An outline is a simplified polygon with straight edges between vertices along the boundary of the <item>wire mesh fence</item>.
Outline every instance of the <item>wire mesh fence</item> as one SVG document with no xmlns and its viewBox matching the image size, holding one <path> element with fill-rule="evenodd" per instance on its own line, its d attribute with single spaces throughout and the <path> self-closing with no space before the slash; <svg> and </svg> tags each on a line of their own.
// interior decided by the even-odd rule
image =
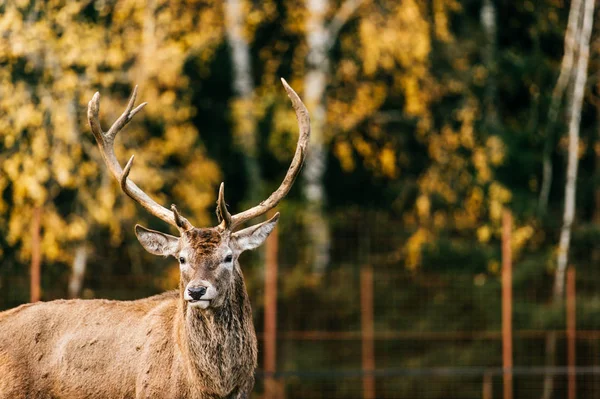
<svg viewBox="0 0 600 399">
<path fill-rule="evenodd" d="M 299 398 L 357 398 L 361 397 L 396 398 L 489 398 L 502 396 L 502 335 L 495 319 L 477 329 L 458 329 L 448 331 L 452 325 L 459 327 L 461 315 L 443 310 L 444 304 L 434 297 L 414 304 L 412 309 L 404 309 L 392 299 L 385 306 L 409 312 L 396 324 L 386 325 L 387 316 L 375 314 L 375 329 L 373 338 L 375 370 L 362 370 L 363 355 L 360 348 L 364 337 L 360 330 L 348 331 L 315 330 L 293 331 L 277 331 L 278 372 L 273 375 L 280 386 L 278 397 Z M 576 398 L 593 398 L 600 396 L 600 369 L 598 363 L 600 330 L 577 331 L 577 366 L 574 370 L 564 366 L 547 366 L 546 341 L 549 334 L 557 336 L 556 364 L 566 365 L 566 330 L 527 329 L 513 331 L 515 366 L 512 370 L 515 398 L 542 397 L 544 380 L 549 375 L 553 376 L 554 387 L 552 398 L 566 398 L 568 373 L 576 375 Z M 365 379 L 374 376 L 374 393 L 371 397 L 365 391 Z M 419 321 L 419 315 L 439 315 L 439 320 L 431 322 Z M 474 309 L 465 310 L 466 326 L 473 322 Z M 283 305 L 284 312 L 279 318 L 280 324 L 286 324 L 289 308 Z M 296 303 L 295 314 L 311 314 L 312 309 L 303 309 Z M 264 385 L 257 383 L 257 393 L 264 393 Z M 332 307 L 333 318 L 341 317 Z M 454 303 L 452 294 L 446 302 Z M 463 300 L 470 295 L 461 292 Z M 267 376 L 259 371 L 259 379 Z"/>
<path fill-rule="evenodd" d="M 504 370 L 502 361 L 501 272 L 482 260 L 438 255 L 435 262 L 424 254 L 421 267 L 409 269 L 396 250 L 406 237 L 401 224 L 368 217 L 347 217 L 342 226 L 334 230 L 331 265 L 325 272 L 317 272 L 303 259 L 304 239 L 295 226 L 283 225 L 280 231 L 275 309 L 265 305 L 265 267 L 260 255 L 247 255 L 242 261 L 259 340 L 259 360 L 254 397 L 259 398 L 485 398 L 503 398 L 505 371 L 512 375 L 514 398 L 541 398 L 551 376 L 553 390 L 547 398 L 600 398 L 600 295 L 596 292 L 600 282 L 600 270 L 592 264 L 577 265 L 575 359 L 570 368 L 567 355 L 569 338 L 566 329 L 566 309 L 563 303 L 553 304 L 549 301 L 552 283 L 552 270 L 539 260 L 531 261 L 524 257 L 515 261 L 513 280 L 513 369 Z M 95 272 L 88 275 L 85 284 L 95 297 L 126 299 L 139 298 L 159 291 L 156 273 L 121 274 Z M 27 275 L 2 277 L 4 293 L 18 293 L 27 289 Z M 45 299 L 60 297 L 60 292 L 51 289 L 68 280 L 58 273 L 52 285 L 46 280 Z M 273 370 L 265 370 L 265 343 L 273 342 L 275 364 Z M 265 329 L 266 314 L 275 311 L 276 329 L 270 332 Z M 549 356 L 548 337 L 556 337 L 554 356 Z M 499 250 L 494 256 L 500 264 Z"/>
<path fill-rule="evenodd" d="M 389 225 L 375 226 L 364 219 L 356 223 L 354 234 L 348 234 L 348 224 L 342 230 L 346 233 L 335 237 L 337 248 L 331 268 L 324 273 L 314 273 L 281 255 L 278 280 L 277 327 L 276 338 L 261 331 L 265 308 L 257 307 L 256 324 L 260 339 L 277 341 L 277 367 L 275 372 L 258 371 L 257 397 L 321 398 L 498 398 L 504 395 L 504 375 L 512 376 L 513 398 L 600 398 L 599 338 L 600 332 L 597 288 L 600 281 L 600 272 L 591 265 L 578 265 L 575 314 L 574 359 L 569 367 L 565 302 L 555 303 L 550 302 L 553 272 L 545 263 L 521 257 L 514 265 L 512 305 L 512 369 L 503 369 L 501 270 L 488 266 L 501 263 L 500 250 L 495 255 L 497 262 L 437 257 L 443 263 L 422 263 L 418 269 L 407 268 L 404 259 L 394 257 L 394 250 L 404 235 Z M 548 350 L 549 340 L 555 340 L 555 351 Z M 369 318 L 370 327 L 363 322 Z"/>
<path fill-rule="evenodd" d="M 366 377 L 373 376 L 376 389 L 373 397 L 380 398 L 503 398 L 502 368 L 483 368 L 473 367 L 468 368 L 389 369 L 368 373 L 358 371 L 334 372 L 282 372 L 275 376 L 278 386 L 277 397 L 298 398 L 365 398 L 364 382 Z M 600 369 L 596 367 L 578 367 L 572 370 L 565 367 L 514 367 L 512 371 L 515 398 L 542 398 L 545 375 L 552 375 L 554 379 L 554 386 L 552 398 L 566 398 L 568 393 L 568 376 L 571 371 L 576 377 L 576 398 L 597 398 L 600 387 Z M 264 384 L 257 383 L 258 390 L 264 390 Z M 259 373 L 258 378 L 265 378 L 265 374 Z"/>
</svg>

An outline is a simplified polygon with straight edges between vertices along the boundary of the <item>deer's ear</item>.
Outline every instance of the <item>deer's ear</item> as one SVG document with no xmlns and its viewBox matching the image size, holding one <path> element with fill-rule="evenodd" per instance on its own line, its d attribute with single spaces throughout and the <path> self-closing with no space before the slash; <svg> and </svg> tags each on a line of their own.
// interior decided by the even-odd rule
<svg viewBox="0 0 600 399">
<path fill-rule="evenodd" d="M 247 228 L 239 231 L 232 234 L 232 240 L 235 247 L 239 252 L 255 249 L 256 248 L 263 244 L 266 239 L 276 226 L 279 218 L 279 213 L 276 213 L 270 220 Z"/>
<path fill-rule="evenodd" d="M 175 255 L 178 249 L 179 238 L 156 231 L 145 228 L 139 225 L 135 225 L 135 232 L 138 239 L 142 246 L 150 253 L 163 256 Z"/>
</svg>

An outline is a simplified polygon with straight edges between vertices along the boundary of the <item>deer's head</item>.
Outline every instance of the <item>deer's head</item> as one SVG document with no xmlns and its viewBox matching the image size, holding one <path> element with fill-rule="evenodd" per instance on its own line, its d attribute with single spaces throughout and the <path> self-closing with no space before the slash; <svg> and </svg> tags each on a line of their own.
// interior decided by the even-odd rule
<svg viewBox="0 0 600 399">
<path fill-rule="evenodd" d="M 152 254 L 164 256 L 173 256 L 178 260 L 180 269 L 180 281 L 183 292 L 183 297 L 190 305 L 205 309 L 209 307 L 220 307 L 229 296 L 234 288 L 235 278 L 241 274 L 239 268 L 238 257 L 244 251 L 256 248 L 262 244 L 274 228 L 279 217 L 278 213 L 268 221 L 236 232 L 218 227 L 210 228 L 199 228 L 191 227 L 182 231 L 179 237 L 148 229 L 137 224 L 135 231 L 138 239 L 145 249 Z M 176 215 L 177 210 L 173 208 Z"/>
<path fill-rule="evenodd" d="M 95 94 L 88 106 L 88 119 L 104 160 L 112 174 L 119 181 L 123 191 L 152 214 L 175 227 L 179 230 L 179 237 L 148 229 L 139 225 L 135 227 L 136 236 L 144 248 L 149 252 L 156 255 L 175 257 L 179 263 L 182 295 L 189 305 L 202 309 L 217 308 L 227 301 L 233 290 L 235 279 L 241 277 L 241 273 L 238 258 L 242 252 L 256 248 L 262 244 L 275 227 L 279 217 L 278 212 L 268 221 L 240 230 L 236 229 L 245 222 L 262 215 L 276 206 L 289 191 L 304 162 L 310 131 L 309 117 L 306 108 L 294 90 L 282 79 L 283 84 L 291 100 L 297 116 L 300 133 L 294 158 L 280 187 L 264 201 L 250 209 L 234 215 L 230 215 L 225 203 L 223 182 L 220 188 L 217 203 L 217 215 L 220 221 L 219 226 L 208 228 L 196 228 L 185 218 L 181 216 L 173 204 L 170 211 L 157 203 L 128 178 L 134 159 L 133 155 L 123 170 L 114 154 L 114 140 L 117 134 L 146 104 L 146 102 L 133 109 L 137 92 L 136 86 L 125 111 L 107 132 L 103 132 L 98 119 L 99 109 L 99 93 Z"/>
</svg>

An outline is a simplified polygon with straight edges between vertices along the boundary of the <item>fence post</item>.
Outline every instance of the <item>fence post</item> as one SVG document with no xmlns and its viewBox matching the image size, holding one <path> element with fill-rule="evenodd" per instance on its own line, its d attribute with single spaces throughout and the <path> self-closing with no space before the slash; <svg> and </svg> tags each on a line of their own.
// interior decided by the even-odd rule
<svg viewBox="0 0 600 399">
<path fill-rule="evenodd" d="M 510 211 L 505 209 L 503 214 L 502 245 L 502 324 L 503 370 L 503 389 L 504 399 L 513 399 L 513 382 L 512 369 L 513 365 L 512 350 L 512 251 L 511 247 L 512 217 Z"/>
<path fill-rule="evenodd" d="M 363 389 L 363 399 L 375 399 L 375 377 L 373 373 L 375 369 L 374 340 L 374 335 L 373 296 L 373 270 L 371 265 L 363 265 L 360 272 L 361 298 L 361 328 L 362 350 Z"/>
<path fill-rule="evenodd" d="M 576 299 L 575 268 L 572 266 L 567 269 L 566 304 L 566 321 L 567 329 L 566 333 L 568 342 L 567 343 L 568 376 L 568 399 L 576 399 L 576 376 L 575 372 L 576 360 Z"/>
<path fill-rule="evenodd" d="M 278 253 L 278 228 L 276 227 L 267 239 L 265 245 L 266 256 L 265 257 L 265 282 L 264 299 L 265 303 L 264 308 L 264 360 L 265 382 L 265 399 L 275 399 L 280 397 L 277 382 L 273 375 L 276 371 L 277 317 L 277 301 L 278 261 L 277 257 Z"/>
<path fill-rule="evenodd" d="M 485 372 L 483 376 L 482 397 L 484 399 L 493 399 L 493 385 L 492 374 L 488 372 Z"/>
<path fill-rule="evenodd" d="M 41 225 L 41 206 L 36 206 L 33 211 L 33 216 L 31 226 L 31 254 L 30 277 L 30 302 L 36 302 L 40 300 L 41 296 L 41 247 L 40 243 L 41 241 L 40 235 Z"/>
</svg>

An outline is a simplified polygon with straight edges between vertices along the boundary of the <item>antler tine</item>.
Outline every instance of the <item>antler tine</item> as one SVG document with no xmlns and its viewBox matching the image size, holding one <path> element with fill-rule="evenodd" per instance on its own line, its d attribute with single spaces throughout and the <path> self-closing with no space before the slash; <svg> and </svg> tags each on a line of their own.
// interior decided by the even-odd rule
<svg viewBox="0 0 600 399">
<path fill-rule="evenodd" d="M 133 90 L 131 97 L 125 110 L 122 114 L 113 124 L 109 130 L 105 135 L 109 137 L 114 140 L 116 136 L 128 122 L 132 119 L 134 115 L 142 109 L 147 103 L 145 102 L 141 104 L 137 107 L 133 109 L 137 95 L 138 86 L 136 85 Z"/>
<path fill-rule="evenodd" d="M 221 223 L 220 226 L 223 229 L 228 229 L 231 225 L 231 216 L 227 208 L 224 197 L 224 183 L 222 182 L 220 186 L 218 198 L 217 203 L 217 215 Z"/>
<path fill-rule="evenodd" d="M 310 136 L 310 120 L 308 111 L 298 95 L 288 84 L 285 79 L 281 78 L 282 83 L 287 93 L 290 98 L 297 117 L 298 125 L 300 131 L 296 150 L 290 166 L 283 181 L 277 190 L 272 193 L 266 200 L 255 206 L 247 210 L 232 216 L 230 222 L 225 225 L 231 230 L 248 220 L 252 219 L 261 215 L 273 208 L 287 195 L 300 171 L 306 157 L 306 150 Z M 220 189 L 219 202 L 219 209 L 222 209 L 221 202 L 224 208 L 224 200 L 221 201 L 221 191 Z"/>
<path fill-rule="evenodd" d="M 131 157 L 123 171 L 114 152 L 114 140 L 116 136 L 124 127 L 147 103 L 145 102 L 134 108 L 135 101 L 137 94 L 137 85 L 133 91 L 132 95 L 124 112 L 113 124 L 107 132 L 103 132 L 99 121 L 100 95 L 97 91 L 88 105 L 88 120 L 92 131 L 100 149 L 101 154 L 105 163 L 113 176 L 119 182 L 122 189 L 128 196 L 137 202 L 142 206 L 151 214 L 159 218 L 169 224 L 182 230 L 186 230 L 193 227 L 188 221 L 177 213 L 169 210 L 161 206 L 140 189 L 135 183 L 128 178 L 133 162 L 134 156 Z"/>
<path fill-rule="evenodd" d="M 174 219 L 179 229 L 183 231 L 186 231 L 194 227 L 191 224 L 187 219 L 180 215 L 177 209 L 175 204 L 171 204 L 171 209 L 174 215 Z"/>
</svg>

